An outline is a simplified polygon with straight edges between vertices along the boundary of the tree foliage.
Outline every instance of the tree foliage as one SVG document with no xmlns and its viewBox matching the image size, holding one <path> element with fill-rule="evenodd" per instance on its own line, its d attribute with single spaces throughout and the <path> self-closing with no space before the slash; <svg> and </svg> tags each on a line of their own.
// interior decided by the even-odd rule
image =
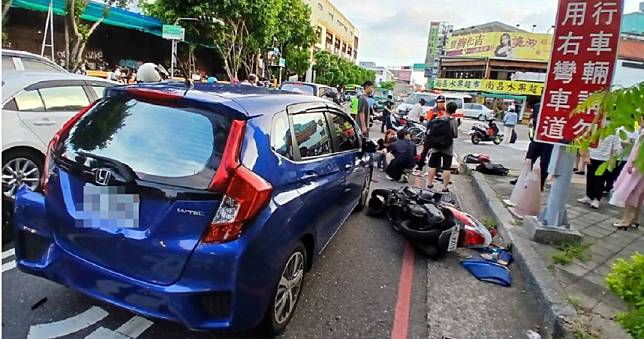
<svg viewBox="0 0 644 339">
<path fill-rule="evenodd" d="M 332 86 L 342 86 L 350 84 L 361 84 L 368 80 L 373 81 L 375 80 L 375 74 L 374 72 L 358 66 L 348 60 L 329 53 L 324 51 L 320 51 L 315 54 L 315 64 L 313 68 L 316 72 L 316 82 Z"/>
<path fill-rule="evenodd" d="M 383 81 L 380 83 L 380 87 L 384 89 L 390 90 L 394 90 L 395 82 L 393 81 Z"/>
<path fill-rule="evenodd" d="M 247 74 L 255 71 L 259 55 L 264 53 L 275 43 L 288 58 L 290 54 L 296 68 L 301 69 L 301 54 L 290 50 L 305 51 L 314 43 L 315 35 L 309 21 L 310 10 L 303 0 L 229 0 L 215 1 L 193 0 L 182 1 L 166 0 L 158 0 L 151 3 L 144 4 L 143 8 L 146 13 L 160 18 L 164 21 L 170 23 L 181 17 L 208 17 L 220 19 L 225 23 L 220 26 L 209 21 L 197 22 L 182 22 L 181 25 L 186 27 L 186 39 L 190 41 L 206 41 L 213 44 L 224 59 L 224 66 L 230 79 L 237 79 L 241 68 Z"/>
<path fill-rule="evenodd" d="M 627 136 L 623 130 L 618 132 L 621 127 L 626 131 L 631 132 L 635 131 L 636 126 L 643 127 L 642 123 L 644 116 L 644 81 L 638 84 L 628 88 L 620 88 L 596 93 L 592 95 L 584 102 L 576 107 L 572 114 L 581 114 L 591 109 L 601 111 L 606 119 L 600 120 L 601 116 L 597 115 L 589 132 L 579 137 L 574 141 L 573 146 L 578 147 L 583 151 L 585 151 L 600 140 L 608 136 L 617 134 L 623 140 L 627 140 Z M 628 145 L 621 154 L 616 154 L 598 168 L 598 173 L 603 173 L 606 169 L 613 170 L 616 166 L 617 162 L 624 154 L 629 155 L 633 145 Z M 644 172 L 644 147 L 640 147 L 635 162 L 635 166 L 639 171 Z"/>
</svg>

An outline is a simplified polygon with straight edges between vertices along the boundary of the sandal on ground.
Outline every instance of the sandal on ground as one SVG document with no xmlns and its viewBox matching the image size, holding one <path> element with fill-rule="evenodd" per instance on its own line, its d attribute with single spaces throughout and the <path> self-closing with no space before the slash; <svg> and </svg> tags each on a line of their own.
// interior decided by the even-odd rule
<svg viewBox="0 0 644 339">
<path fill-rule="evenodd" d="M 626 224 L 618 223 L 613 223 L 612 226 L 616 228 L 621 229 L 628 230 L 626 229 L 633 228 L 638 229 L 639 227 L 639 223 Z"/>
</svg>

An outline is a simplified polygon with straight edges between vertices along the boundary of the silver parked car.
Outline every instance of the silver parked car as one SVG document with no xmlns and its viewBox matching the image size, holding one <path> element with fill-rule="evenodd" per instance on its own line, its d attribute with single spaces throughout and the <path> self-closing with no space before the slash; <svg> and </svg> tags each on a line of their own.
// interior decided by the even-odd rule
<svg viewBox="0 0 644 339">
<path fill-rule="evenodd" d="M 45 72 L 49 72 L 68 73 L 65 69 L 46 58 L 35 54 L 23 51 L 2 49 L 2 72 L 13 71 L 22 71 Z"/>
<path fill-rule="evenodd" d="M 473 118 L 477 119 L 481 121 L 486 121 L 494 118 L 494 113 L 492 110 L 481 104 L 473 103 L 465 103 L 463 106 L 463 116 L 466 117 Z"/>
<path fill-rule="evenodd" d="M 12 197 L 17 187 L 24 184 L 35 190 L 39 185 L 39 180 L 43 167 L 47 145 L 54 135 L 68 119 L 92 102 L 103 96 L 105 89 L 118 83 L 98 78 L 68 73 L 39 73 L 20 71 L 9 71 L 2 74 L 2 187 L 5 196 Z"/>
</svg>

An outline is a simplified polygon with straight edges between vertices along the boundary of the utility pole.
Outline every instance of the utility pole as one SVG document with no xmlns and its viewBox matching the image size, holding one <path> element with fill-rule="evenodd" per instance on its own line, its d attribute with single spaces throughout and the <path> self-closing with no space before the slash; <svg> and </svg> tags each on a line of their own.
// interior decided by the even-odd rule
<svg viewBox="0 0 644 339">
<path fill-rule="evenodd" d="M 53 4 L 53 0 L 50 0 L 49 3 L 48 11 L 45 26 L 43 33 L 43 38 L 41 48 L 41 56 L 44 56 L 45 48 L 48 47 L 51 49 L 51 61 L 55 63 L 56 61 L 54 58 L 54 27 Z M 50 35 L 50 43 L 48 44 L 46 43 L 48 31 Z M 68 54 L 65 58 L 69 58 Z"/>
</svg>

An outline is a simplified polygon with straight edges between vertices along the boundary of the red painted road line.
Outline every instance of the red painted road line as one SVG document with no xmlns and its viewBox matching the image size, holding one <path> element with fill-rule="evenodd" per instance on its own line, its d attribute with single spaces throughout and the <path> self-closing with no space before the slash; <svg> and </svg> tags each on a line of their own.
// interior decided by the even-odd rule
<svg viewBox="0 0 644 339">
<path fill-rule="evenodd" d="M 391 339 L 407 339 L 408 333 L 411 296 L 414 264 L 414 251 L 408 242 L 405 242 L 402 266 L 399 283 L 397 300 L 395 309 L 393 326 L 391 335 Z"/>
</svg>

